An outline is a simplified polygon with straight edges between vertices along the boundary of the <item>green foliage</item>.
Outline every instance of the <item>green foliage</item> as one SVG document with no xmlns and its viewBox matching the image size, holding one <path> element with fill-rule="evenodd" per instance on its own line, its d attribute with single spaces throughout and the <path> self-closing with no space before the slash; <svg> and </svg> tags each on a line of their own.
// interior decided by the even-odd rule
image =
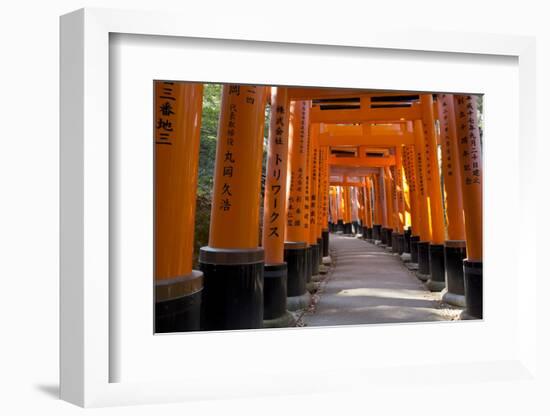
<svg viewBox="0 0 550 416">
<path fill-rule="evenodd" d="M 208 245 L 211 203 L 212 203 L 211 192 L 213 185 L 213 178 L 217 138 L 217 131 L 218 127 L 221 103 L 221 84 L 204 84 L 203 101 L 199 158 L 197 198 L 196 205 L 194 249 L 194 253 L 193 260 L 194 268 L 198 268 L 198 256 L 200 247 Z"/>
<path fill-rule="evenodd" d="M 199 167 L 198 194 L 203 195 L 210 194 L 213 183 L 213 174 L 214 168 L 218 125 L 220 112 L 221 90 L 221 84 L 205 84 L 204 88 L 200 146 Z"/>
</svg>

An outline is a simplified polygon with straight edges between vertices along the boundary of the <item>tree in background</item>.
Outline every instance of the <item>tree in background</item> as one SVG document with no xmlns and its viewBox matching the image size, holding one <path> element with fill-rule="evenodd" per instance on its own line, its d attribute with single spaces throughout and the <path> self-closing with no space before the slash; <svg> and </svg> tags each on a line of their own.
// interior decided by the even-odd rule
<svg viewBox="0 0 550 416">
<path fill-rule="evenodd" d="M 211 203 L 211 192 L 213 185 L 213 178 L 215 159 L 217 136 L 217 131 L 220 113 L 221 97 L 221 84 L 204 84 L 202 119 L 199 157 L 198 180 L 198 185 L 196 207 L 195 227 L 194 250 L 193 259 L 195 268 L 198 268 L 198 256 L 200 247 L 208 245 Z"/>
</svg>

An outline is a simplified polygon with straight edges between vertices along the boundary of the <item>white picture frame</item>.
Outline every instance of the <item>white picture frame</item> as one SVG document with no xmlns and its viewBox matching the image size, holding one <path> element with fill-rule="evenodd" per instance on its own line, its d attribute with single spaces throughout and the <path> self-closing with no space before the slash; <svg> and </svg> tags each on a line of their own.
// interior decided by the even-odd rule
<svg viewBox="0 0 550 416">
<path fill-rule="evenodd" d="M 155 347 L 169 351 L 184 336 L 194 357 L 200 350 L 210 364 L 168 368 L 168 361 L 148 351 L 149 356 L 142 354 L 143 343 L 133 344 L 136 357 L 125 366 L 131 369 L 140 355 L 145 369 L 127 377 L 112 369 L 131 356 L 128 349 L 113 347 L 113 340 L 120 336 L 136 342 L 112 317 L 124 314 L 116 302 L 120 287 L 109 278 L 117 272 L 111 233 L 121 216 L 113 216 L 112 176 L 121 171 L 112 153 L 110 138 L 114 133 L 111 121 L 113 82 L 110 76 L 112 39 L 132 36 L 155 37 L 154 42 L 178 43 L 178 39 L 211 40 L 214 44 L 273 45 L 271 52 L 285 54 L 311 49 L 313 55 L 323 55 L 328 50 L 345 57 L 370 51 L 392 58 L 395 52 L 414 59 L 419 54 L 433 63 L 442 62 L 450 67 L 463 64 L 459 57 L 466 57 L 475 67 L 477 59 L 495 57 L 495 72 L 501 61 L 512 62 L 517 74 L 517 104 L 508 114 L 507 124 L 519 128 L 510 132 L 499 130 L 495 117 L 499 103 L 487 107 L 486 157 L 484 161 L 501 173 L 504 163 L 492 153 L 491 134 L 501 134 L 510 146 L 520 143 L 536 150 L 534 113 L 525 110 L 535 99 L 535 39 L 528 37 L 466 33 L 432 33 L 429 29 L 412 32 L 390 26 L 332 33 L 311 26 L 280 31 L 268 25 L 255 27 L 246 35 L 235 33 L 230 23 L 222 20 L 207 29 L 198 21 L 173 13 L 127 11 L 100 9 L 83 9 L 61 17 L 61 339 L 61 398 L 84 407 L 183 401 L 209 398 L 306 393 L 382 387 L 399 378 L 402 389 L 432 384 L 432 374 L 453 374 L 453 382 L 478 383 L 489 380 L 525 381 L 535 378 L 536 329 L 534 320 L 536 284 L 535 253 L 528 249 L 528 242 L 535 240 L 536 223 L 528 208 L 532 204 L 533 186 L 526 169 L 532 161 L 519 145 L 499 155 L 512 161 L 512 169 L 503 175 L 511 189 L 498 188 L 498 180 L 489 173 L 485 178 L 485 191 L 498 198 L 499 191 L 511 193 L 507 214 L 515 214 L 522 232 L 518 237 L 517 252 L 506 253 L 513 268 L 495 264 L 495 252 L 485 251 L 485 303 L 489 306 L 484 321 L 463 323 L 329 328 L 286 331 L 241 331 L 229 333 L 150 335 Z M 305 371 L 282 354 L 271 368 L 262 367 L 257 350 L 250 352 L 251 362 L 242 361 L 244 344 L 260 350 L 290 337 L 301 345 L 346 348 L 345 357 L 312 371 Z M 479 357 L 469 350 L 461 359 L 444 359 L 444 354 L 418 355 L 429 344 L 443 337 L 467 344 L 488 337 L 501 337 L 509 343 L 497 351 L 479 349 Z M 203 81 L 263 83 L 261 77 L 248 73 L 233 62 L 240 70 L 232 73 L 226 68 L 225 78 L 216 78 L 214 67 Z M 392 341 L 403 337 L 414 340 L 420 335 L 421 341 L 407 346 L 403 358 Z M 513 304 L 506 308 L 507 328 L 494 311 L 503 305 L 500 295 Z M 294 83 L 298 85 L 319 85 L 319 79 L 297 74 Z M 497 294 L 491 267 L 510 285 Z M 230 364 L 219 358 L 220 340 L 236 360 Z M 505 232 L 494 228 L 488 247 L 502 248 L 498 237 Z M 484 223 L 497 227 L 502 222 L 502 214 L 496 213 Z M 336 86 L 338 75 L 325 69 L 329 85 Z M 362 356 L 370 336 L 369 352 L 380 355 L 368 360 Z M 355 83 L 347 86 L 376 88 L 381 85 Z M 441 76 L 439 87 L 428 91 L 445 91 L 445 79 Z M 262 47 L 244 53 L 252 56 L 262 54 Z M 135 240 L 147 246 L 147 235 L 142 234 Z M 323 353 L 310 349 L 312 362 Z M 452 90 L 456 92 L 484 92 L 482 86 L 474 90 Z M 521 263 L 522 285 L 516 287 L 519 269 Z M 174 79 L 168 70 L 158 74 Z M 144 210 L 134 220 L 146 219 Z M 146 77 L 147 73 L 140 68 L 136 73 Z M 404 83 L 391 89 L 407 89 Z M 155 375 L 155 365 L 164 370 Z M 489 208 L 492 200 L 483 199 Z"/>
</svg>

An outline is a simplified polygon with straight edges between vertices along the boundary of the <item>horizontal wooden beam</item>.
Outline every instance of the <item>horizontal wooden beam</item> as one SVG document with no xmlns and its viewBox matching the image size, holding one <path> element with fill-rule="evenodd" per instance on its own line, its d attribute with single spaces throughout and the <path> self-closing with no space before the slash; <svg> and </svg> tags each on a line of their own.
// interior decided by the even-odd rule
<svg viewBox="0 0 550 416">
<path fill-rule="evenodd" d="M 392 122 L 397 123 L 409 120 L 422 119 L 422 113 L 419 105 L 405 108 L 368 108 L 341 110 L 322 110 L 317 107 L 313 107 L 310 112 L 310 123 L 345 124 L 372 122 Z"/>
<path fill-rule="evenodd" d="M 365 187 L 366 185 L 366 184 L 361 182 L 330 182 L 330 186 L 346 186 Z"/>
<path fill-rule="evenodd" d="M 410 133 L 407 133 L 400 135 L 352 135 L 343 136 L 339 135 L 333 135 L 326 133 L 319 134 L 319 144 L 322 146 L 367 146 L 394 147 L 400 145 L 405 145 L 414 144 L 414 135 Z"/>
<path fill-rule="evenodd" d="M 321 133 L 327 133 L 333 135 L 389 135 L 402 134 L 408 131 L 407 126 L 405 121 L 398 123 L 394 123 L 374 124 L 370 123 L 354 124 L 348 124 L 344 125 L 340 124 L 322 124 Z"/>
<path fill-rule="evenodd" d="M 340 157 L 330 156 L 329 160 L 329 164 L 333 166 L 339 166 L 362 167 L 382 167 L 395 165 L 395 158 L 392 154 L 392 156 L 380 157 Z"/>
<path fill-rule="evenodd" d="M 380 91 L 365 89 L 337 88 L 325 87 L 327 88 L 317 87 L 288 87 L 290 100 L 310 100 L 319 99 L 342 98 L 351 98 L 377 96 L 391 96 L 416 94 L 414 93 L 407 93 L 391 91 Z"/>
<path fill-rule="evenodd" d="M 358 177 L 356 176 L 362 177 L 370 175 L 380 173 L 380 167 L 355 167 L 345 166 L 331 165 L 330 168 L 330 176 L 337 176 L 342 177 L 346 176 L 351 177 Z"/>
<path fill-rule="evenodd" d="M 289 87 L 288 92 L 289 98 L 292 100 L 313 100 L 337 98 L 355 98 L 370 92 L 369 90 L 338 88 L 319 88 L 311 87 L 313 88 L 301 87 Z"/>
</svg>

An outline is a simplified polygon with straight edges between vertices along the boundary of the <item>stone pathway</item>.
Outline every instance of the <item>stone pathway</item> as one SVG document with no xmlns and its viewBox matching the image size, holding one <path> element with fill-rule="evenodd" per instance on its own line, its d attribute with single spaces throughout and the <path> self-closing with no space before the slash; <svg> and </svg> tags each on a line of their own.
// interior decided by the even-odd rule
<svg viewBox="0 0 550 416">
<path fill-rule="evenodd" d="M 325 326 L 351 324 L 440 321 L 457 319 L 462 310 L 440 302 L 441 294 L 428 291 L 423 284 L 403 264 L 399 257 L 378 246 L 355 237 L 331 234 L 330 243 L 333 266 L 316 297 L 316 303 L 302 317 L 303 324 L 307 326 Z"/>
</svg>

